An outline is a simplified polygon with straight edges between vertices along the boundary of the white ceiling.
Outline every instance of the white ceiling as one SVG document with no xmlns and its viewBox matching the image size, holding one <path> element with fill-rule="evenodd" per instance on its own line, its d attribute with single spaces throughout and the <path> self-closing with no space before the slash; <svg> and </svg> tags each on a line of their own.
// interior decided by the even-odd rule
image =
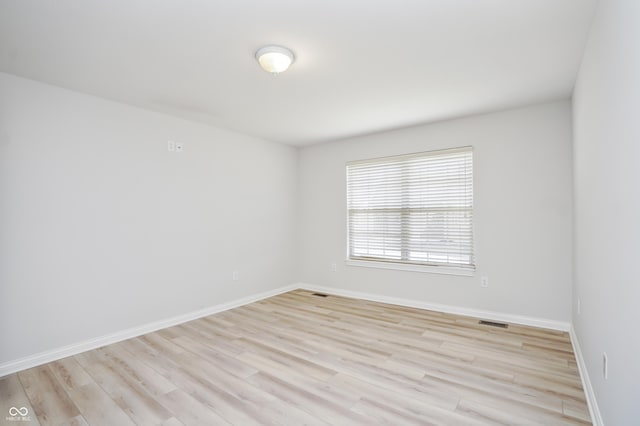
<svg viewBox="0 0 640 426">
<path fill-rule="evenodd" d="M 40 81 L 268 139 L 294 145 L 301 145 L 570 96 L 580 61 L 595 0 L 268 0 L 0 0 L 0 70 Z M 290 47 L 298 58 L 289 71 L 275 77 L 260 70 L 253 53 L 262 45 L 275 43 Z"/>
</svg>

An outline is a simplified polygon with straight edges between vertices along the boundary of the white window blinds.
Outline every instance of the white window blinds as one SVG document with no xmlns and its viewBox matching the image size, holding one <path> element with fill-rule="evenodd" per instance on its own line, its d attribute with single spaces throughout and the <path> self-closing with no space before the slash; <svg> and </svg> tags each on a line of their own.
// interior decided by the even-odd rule
<svg viewBox="0 0 640 426">
<path fill-rule="evenodd" d="M 379 261 L 425 265 L 474 268 L 472 216 L 473 212 L 473 180 L 472 147 L 453 149 L 347 163 L 348 253 L 349 259 Z"/>
</svg>

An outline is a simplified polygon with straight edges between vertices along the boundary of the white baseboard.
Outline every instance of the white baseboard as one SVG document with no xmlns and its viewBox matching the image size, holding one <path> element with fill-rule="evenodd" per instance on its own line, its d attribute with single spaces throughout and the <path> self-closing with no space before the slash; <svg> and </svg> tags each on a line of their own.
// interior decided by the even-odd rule
<svg viewBox="0 0 640 426">
<path fill-rule="evenodd" d="M 503 313 L 491 311 L 487 311 L 448 305 L 439 304 L 392 297 L 375 294 L 358 292 L 330 287 L 319 286 L 306 283 L 297 283 L 298 288 L 341 296 L 361 299 L 397 305 L 417 308 L 490 320 L 537 327 L 563 331 L 570 331 L 570 322 L 565 322 Z"/>
<path fill-rule="evenodd" d="M 19 359 L 0 364 L 0 377 L 80 353 L 114 343 L 193 320 L 248 304 L 296 289 L 298 285 L 289 285 L 239 299 L 170 318 L 131 328 L 106 335 L 50 350 Z"/>
<path fill-rule="evenodd" d="M 582 383 L 584 389 L 592 421 L 595 426 L 603 426 L 604 424 L 590 379 L 575 330 L 572 325 L 570 329 L 570 335 Z"/>
</svg>

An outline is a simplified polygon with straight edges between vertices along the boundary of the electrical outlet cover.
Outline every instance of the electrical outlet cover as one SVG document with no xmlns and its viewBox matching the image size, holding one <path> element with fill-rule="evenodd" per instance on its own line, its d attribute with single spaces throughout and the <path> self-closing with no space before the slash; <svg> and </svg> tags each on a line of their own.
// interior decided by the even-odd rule
<svg viewBox="0 0 640 426">
<path fill-rule="evenodd" d="M 481 278 L 481 283 L 480 281 L 481 287 L 486 288 L 489 286 L 489 282 L 488 277 L 484 276 L 482 277 Z"/>
</svg>

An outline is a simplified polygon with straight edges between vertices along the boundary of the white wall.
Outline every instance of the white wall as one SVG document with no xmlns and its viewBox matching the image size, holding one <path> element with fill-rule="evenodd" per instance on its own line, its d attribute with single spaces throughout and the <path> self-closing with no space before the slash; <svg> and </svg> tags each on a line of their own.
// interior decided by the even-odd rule
<svg viewBox="0 0 640 426">
<path fill-rule="evenodd" d="M 294 246 L 296 151 L 292 148 L 197 124 L 0 73 L 0 363 L 239 298 L 293 283 L 294 277 L 291 268 Z M 169 138 L 184 143 L 186 149 L 180 154 L 166 152 Z M 240 271 L 240 281 L 232 281 L 232 270 Z"/>
<path fill-rule="evenodd" d="M 608 0 L 599 2 L 574 94 L 574 181 L 575 225 L 574 302 L 573 322 L 604 422 L 609 425 L 636 425 L 640 423 L 640 313 L 640 279 L 637 272 L 640 237 L 640 2 L 636 0 Z M 609 357 L 609 378 L 605 380 L 602 373 L 602 359 L 604 351 Z M 581 300 L 581 314 L 577 312 L 577 299 Z"/>
<path fill-rule="evenodd" d="M 572 214 L 571 109 L 568 101 L 564 101 L 411 128 L 302 148 L 299 154 L 299 192 L 298 280 L 305 283 L 418 301 L 566 322 L 570 320 L 571 288 L 571 218 Z M 346 161 L 462 146 L 474 146 L 474 189 L 475 199 L 474 220 L 477 262 L 476 277 L 469 277 L 345 266 L 346 244 L 345 165 Z M 489 288 L 484 289 L 479 286 L 481 275 L 489 276 Z M 330 272 L 331 262 L 338 262 L 338 272 Z"/>
</svg>

